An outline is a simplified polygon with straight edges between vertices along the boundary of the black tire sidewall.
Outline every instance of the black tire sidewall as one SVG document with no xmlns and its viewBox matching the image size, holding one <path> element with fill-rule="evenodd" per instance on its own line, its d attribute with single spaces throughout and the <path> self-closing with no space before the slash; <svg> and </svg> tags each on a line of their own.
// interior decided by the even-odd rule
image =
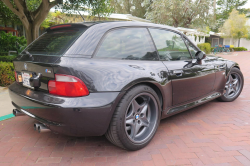
<svg viewBox="0 0 250 166">
<path fill-rule="evenodd" d="M 146 146 L 151 140 L 155 134 L 157 129 L 159 125 L 161 114 L 160 101 L 156 93 L 153 89 L 148 86 L 144 85 L 140 85 L 133 88 L 127 92 L 120 102 L 120 107 L 118 107 L 116 111 L 118 111 L 117 126 L 117 133 L 118 137 L 122 143 L 125 148 L 129 150 L 137 150 L 142 148 Z M 125 129 L 125 114 L 130 103 L 135 96 L 141 93 L 145 93 L 143 92 L 149 93 L 154 97 L 158 105 L 158 118 L 154 130 L 150 136 L 144 142 L 140 143 L 135 143 L 130 140 L 127 135 Z"/>
</svg>

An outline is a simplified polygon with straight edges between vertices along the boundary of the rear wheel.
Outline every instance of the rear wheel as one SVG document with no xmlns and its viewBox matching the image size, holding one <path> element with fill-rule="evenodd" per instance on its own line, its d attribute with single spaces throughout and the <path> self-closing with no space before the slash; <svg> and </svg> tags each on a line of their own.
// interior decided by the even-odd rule
<svg viewBox="0 0 250 166">
<path fill-rule="evenodd" d="M 123 97 L 117 107 L 112 118 L 108 131 L 105 135 L 108 140 L 115 145 L 128 150 L 138 150 L 146 146 L 150 142 L 154 135 L 158 127 L 160 120 L 160 103 L 159 99 L 157 95 L 153 89 L 145 85 L 139 85 L 129 90 Z"/>
<path fill-rule="evenodd" d="M 221 101 L 230 102 L 230 101 L 234 101 L 240 94 L 243 88 L 244 82 L 244 78 L 241 72 L 238 68 L 233 68 L 229 74 L 227 81 L 225 85 L 224 93 L 221 97 L 217 98 Z"/>
</svg>

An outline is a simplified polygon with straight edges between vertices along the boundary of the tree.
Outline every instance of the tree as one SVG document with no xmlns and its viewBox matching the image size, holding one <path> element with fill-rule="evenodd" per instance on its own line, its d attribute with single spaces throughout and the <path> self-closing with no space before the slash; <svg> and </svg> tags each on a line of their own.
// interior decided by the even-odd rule
<svg viewBox="0 0 250 166">
<path fill-rule="evenodd" d="M 56 1 L 50 2 L 47 0 L 42 0 L 40 4 L 39 5 L 39 0 L 37 0 L 34 7 L 33 6 L 31 7 L 29 1 L 21 0 L 1 0 L 14 14 L 18 16 L 22 23 L 25 29 L 26 33 L 27 42 L 28 44 L 30 43 L 38 37 L 39 28 L 42 23 L 46 18 L 51 8 L 58 4 L 58 2 Z"/>
<path fill-rule="evenodd" d="M 235 9 L 233 9 L 233 10 L 230 14 L 228 19 L 225 22 L 223 26 L 220 30 L 220 31 L 223 35 L 224 38 L 229 38 L 238 39 L 238 48 L 240 44 L 240 39 L 243 38 L 248 38 L 249 32 L 249 27 L 250 26 L 246 25 L 248 19 L 246 18 L 245 14 L 239 14 L 239 12 Z"/>
<path fill-rule="evenodd" d="M 51 0 L 0 0 L 1 1 L 19 18 L 24 26 L 26 32 L 26 36 L 28 44 L 30 43 L 38 37 L 39 33 L 39 28 L 48 15 L 49 11 L 53 7 L 59 8 L 65 11 L 66 10 L 76 11 L 77 10 L 84 10 L 86 5 L 91 3 L 91 2 L 95 0 L 55 0 L 51 2 Z M 101 11 L 98 12 L 101 13 Z M 106 0 L 101 0 L 104 1 Z"/>
<path fill-rule="evenodd" d="M 145 14 L 150 4 L 149 2 L 143 2 L 146 0 L 111 0 L 111 5 L 114 9 L 115 14 L 116 13 L 125 14 L 132 14 L 134 16 L 142 18 L 145 18 Z"/>
<path fill-rule="evenodd" d="M 21 22 L 17 16 L 1 1 L 0 2 L 0 20 L 3 24 L 7 25 L 6 24 L 14 22 L 20 24 Z"/>
<path fill-rule="evenodd" d="M 110 4 L 110 1 L 104 0 L 93 0 L 92 2 L 88 4 L 89 10 L 91 15 L 94 16 L 98 16 L 99 21 L 100 21 L 100 17 L 105 17 L 109 15 L 113 12 L 113 9 Z"/>
<path fill-rule="evenodd" d="M 218 26 L 216 27 L 221 27 L 228 18 L 230 13 L 231 13 L 233 9 L 235 9 L 241 13 L 247 14 L 245 13 L 248 12 L 244 9 L 239 8 L 243 6 L 247 3 L 248 0 L 217 0 L 217 5 L 216 14 L 217 12 L 216 16 L 218 21 Z M 216 29 L 215 30 L 216 32 Z"/>
<path fill-rule="evenodd" d="M 176 27 L 180 27 L 179 26 L 188 28 L 193 27 L 204 29 L 212 20 L 213 16 L 209 13 L 209 9 L 212 4 L 212 0 L 154 0 L 150 6 L 150 11 L 147 11 L 146 16 L 146 18 L 156 23 L 165 24 Z"/>
</svg>

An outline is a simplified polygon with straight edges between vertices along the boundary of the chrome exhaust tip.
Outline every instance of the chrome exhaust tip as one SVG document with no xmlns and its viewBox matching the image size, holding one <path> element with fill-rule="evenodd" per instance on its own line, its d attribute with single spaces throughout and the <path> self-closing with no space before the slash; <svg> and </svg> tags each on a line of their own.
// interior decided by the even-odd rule
<svg viewBox="0 0 250 166">
<path fill-rule="evenodd" d="M 38 126 L 42 124 L 38 123 L 35 123 L 34 125 L 34 129 L 35 131 L 38 130 Z"/>
<path fill-rule="evenodd" d="M 16 109 L 13 109 L 13 115 L 16 116 L 24 116 L 27 115 L 22 112 Z"/>
<path fill-rule="evenodd" d="M 41 133 L 50 132 L 51 130 L 49 128 L 42 124 L 40 124 L 37 129 L 39 133 Z"/>
</svg>

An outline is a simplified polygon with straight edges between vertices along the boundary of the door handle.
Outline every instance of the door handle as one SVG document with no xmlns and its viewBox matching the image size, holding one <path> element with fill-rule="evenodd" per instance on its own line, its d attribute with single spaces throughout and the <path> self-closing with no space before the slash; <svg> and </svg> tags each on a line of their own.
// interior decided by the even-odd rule
<svg viewBox="0 0 250 166">
<path fill-rule="evenodd" d="M 182 76 L 183 70 L 176 70 L 172 72 L 177 76 L 177 77 Z"/>
</svg>

